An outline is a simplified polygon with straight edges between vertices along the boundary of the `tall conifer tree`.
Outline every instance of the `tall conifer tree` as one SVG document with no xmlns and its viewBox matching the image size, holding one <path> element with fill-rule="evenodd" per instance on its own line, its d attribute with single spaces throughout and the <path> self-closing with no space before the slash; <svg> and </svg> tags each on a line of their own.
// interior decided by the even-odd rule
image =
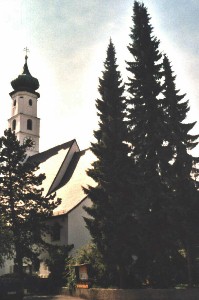
<svg viewBox="0 0 199 300">
<path fill-rule="evenodd" d="M 20 145 L 14 133 L 10 129 L 5 131 L 4 135 L 0 140 L 0 213 L 4 221 L 6 220 L 7 230 L 9 230 L 11 237 L 9 241 L 10 249 L 14 249 L 15 267 L 15 272 L 22 276 L 23 272 L 23 259 L 27 258 L 34 262 L 42 250 L 45 246 L 44 237 L 47 229 L 45 225 L 46 218 L 51 215 L 54 208 L 61 203 L 59 199 L 55 200 L 53 195 L 45 197 L 41 194 L 43 190 L 41 186 L 42 182 L 45 178 L 45 174 L 36 175 L 35 173 L 38 169 L 38 166 L 29 162 L 26 158 L 26 149 L 29 145 L 29 141 L 27 141 L 26 145 Z"/>
<path fill-rule="evenodd" d="M 125 282 L 124 278 L 127 273 L 127 267 L 133 263 L 132 258 L 133 251 L 136 251 L 137 243 L 135 235 L 136 229 L 135 220 L 132 213 L 132 199 L 133 188 L 130 183 L 129 177 L 132 172 L 131 161 L 128 156 L 129 148 L 125 141 L 127 137 L 127 129 L 124 122 L 125 99 L 123 95 L 124 89 L 120 73 L 117 68 L 114 44 L 110 41 L 107 52 L 107 57 L 104 65 L 105 69 L 102 76 L 99 80 L 99 92 L 102 98 L 96 100 L 96 105 L 98 112 L 99 120 L 99 129 L 94 132 L 96 142 L 91 145 L 92 152 L 96 155 L 97 159 L 93 164 L 93 168 L 88 171 L 89 176 L 93 178 L 97 184 L 97 188 L 89 187 L 86 191 L 89 195 L 93 203 L 91 208 L 86 207 L 86 210 L 92 218 L 87 218 L 86 222 L 95 243 L 103 256 L 105 262 L 114 273 L 118 273 L 120 287 L 124 287 Z"/>
<path fill-rule="evenodd" d="M 169 146 L 172 150 L 173 159 L 172 159 L 169 173 L 170 175 L 170 180 L 169 184 L 173 197 L 171 205 L 171 219 L 173 223 L 173 234 L 180 243 L 179 246 L 185 250 L 188 270 L 188 275 L 189 285 L 193 285 L 194 280 L 196 280 L 196 270 L 193 270 L 196 264 L 195 257 L 196 244 L 197 246 L 199 238 L 198 230 L 199 222 L 198 218 L 199 202 L 199 197 L 198 193 L 199 183 L 195 179 L 198 177 L 199 171 L 196 165 L 199 161 L 199 159 L 191 155 L 190 151 L 198 144 L 197 141 L 199 135 L 193 135 L 189 132 L 194 126 L 196 122 L 190 123 L 185 123 L 188 111 L 190 110 L 188 100 L 184 100 L 185 95 L 179 95 L 179 91 L 176 89 L 175 80 L 176 76 L 174 76 L 167 56 L 165 56 L 163 61 L 164 71 L 164 107 L 167 115 L 168 137 Z"/>
<path fill-rule="evenodd" d="M 129 50 L 133 57 L 133 61 L 127 62 L 128 66 L 127 69 L 130 73 L 128 87 L 128 91 L 130 94 L 130 98 L 128 101 L 128 110 L 129 140 L 133 146 L 133 157 L 135 157 L 138 163 L 142 163 L 142 167 L 148 177 L 155 179 L 160 172 L 162 157 L 162 145 L 164 140 L 162 120 L 163 120 L 163 111 L 162 111 L 160 98 L 162 90 L 161 80 L 162 76 L 162 64 L 161 60 L 162 56 L 159 51 L 159 42 L 156 37 L 153 36 L 153 29 L 150 23 L 150 18 L 144 5 L 135 1 L 134 4 L 133 27 L 130 35 L 132 42 L 128 47 Z"/>
<path fill-rule="evenodd" d="M 137 183 L 141 190 L 138 203 L 138 213 L 140 224 L 143 229 L 142 239 L 143 251 L 140 255 L 140 267 L 143 280 L 147 278 L 148 284 L 159 286 L 169 286 L 171 272 L 170 268 L 173 263 L 170 259 L 174 254 L 171 253 L 176 250 L 170 237 L 170 227 L 167 221 L 167 208 L 170 196 L 165 180 L 168 167 L 168 162 L 172 157 L 170 148 L 168 146 L 167 135 L 165 124 L 165 112 L 163 108 L 162 95 L 163 88 L 162 83 L 162 56 L 159 50 L 159 40 L 154 36 L 148 13 L 145 5 L 135 1 L 133 9 L 133 25 L 130 36 L 132 40 L 128 47 L 129 50 L 132 55 L 132 61 L 127 61 L 127 69 L 130 73 L 129 77 L 128 90 L 130 97 L 127 102 L 128 114 L 129 141 L 132 145 L 132 159 L 135 159 L 138 170 L 138 179 Z"/>
</svg>

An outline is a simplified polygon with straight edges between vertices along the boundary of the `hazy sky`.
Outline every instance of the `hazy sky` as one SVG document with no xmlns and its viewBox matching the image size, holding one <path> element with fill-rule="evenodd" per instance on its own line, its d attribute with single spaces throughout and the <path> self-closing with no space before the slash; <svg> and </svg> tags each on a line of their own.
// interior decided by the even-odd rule
<svg viewBox="0 0 199 300">
<path fill-rule="evenodd" d="M 31 74 L 39 80 L 40 84 L 39 92 L 41 96 L 38 102 L 38 115 L 41 119 L 41 130 L 40 147 L 41 151 L 58 144 L 76 138 L 81 149 L 89 146 L 92 139 L 92 133 L 97 124 L 95 101 L 97 97 L 98 78 L 101 74 L 110 36 L 115 44 L 119 67 L 125 82 L 127 77 L 125 61 L 129 58 L 127 46 L 130 41 L 129 36 L 130 32 L 133 1 L 125 0 L 0 0 L 0 111 L 1 115 L 0 122 L 0 136 L 7 127 L 7 120 L 10 116 L 11 110 L 11 102 L 9 94 L 12 90 L 9 82 L 17 77 L 21 72 L 24 62 L 24 54 L 23 49 L 27 46 L 30 50 L 28 63 Z M 161 50 L 165 52 L 172 62 L 173 68 L 177 76 L 177 85 L 190 101 L 191 110 L 188 119 L 194 121 L 198 119 L 199 107 L 199 35 L 198 31 L 199 25 L 199 0 L 143 0 L 148 9 L 155 34 L 161 41 Z M 199 134 L 199 125 L 195 129 Z"/>
</svg>

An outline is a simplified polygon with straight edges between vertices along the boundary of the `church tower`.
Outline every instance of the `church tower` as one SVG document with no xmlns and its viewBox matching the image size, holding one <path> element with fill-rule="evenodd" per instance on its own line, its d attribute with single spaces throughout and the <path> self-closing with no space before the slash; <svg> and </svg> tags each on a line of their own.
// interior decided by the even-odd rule
<svg viewBox="0 0 199 300">
<path fill-rule="evenodd" d="M 8 121 L 8 125 L 15 133 L 21 145 L 27 139 L 31 139 L 33 143 L 32 147 L 28 148 L 27 155 L 31 156 L 39 152 L 39 146 L 40 124 L 40 120 L 37 116 L 37 102 L 40 95 L 36 90 L 39 88 L 39 81 L 30 74 L 28 67 L 27 61 L 28 57 L 26 52 L 24 68 L 22 74 L 12 81 L 11 84 L 13 90 L 10 94 L 12 100 L 11 117 Z"/>
</svg>

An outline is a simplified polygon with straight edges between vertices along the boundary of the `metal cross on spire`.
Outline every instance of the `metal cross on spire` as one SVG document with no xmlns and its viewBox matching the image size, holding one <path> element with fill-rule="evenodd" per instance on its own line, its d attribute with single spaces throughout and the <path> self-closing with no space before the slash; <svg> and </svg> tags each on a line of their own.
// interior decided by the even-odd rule
<svg viewBox="0 0 199 300">
<path fill-rule="evenodd" d="M 26 62 L 28 57 L 27 55 L 29 51 L 30 52 L 28 48 L 26 47 L 25 46 L 24 50 L 26 54 L 25 57 Z"/>
</svg>

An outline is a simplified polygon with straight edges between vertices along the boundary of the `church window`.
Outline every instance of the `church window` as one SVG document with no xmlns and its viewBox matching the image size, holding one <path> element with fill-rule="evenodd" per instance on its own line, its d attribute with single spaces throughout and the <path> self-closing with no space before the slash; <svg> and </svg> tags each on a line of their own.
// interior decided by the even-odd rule
<svg viewBox="0 0 199 300">
<path fill-rule="evenodd" d="M 15 130 L 16 128 L 16 122 L 15 118 L 12 122 L 12 130 Z"/>
<path fill-rule="evenodd" d="M 55 223 L 54 224 L 52 228 L 52 237 L 51 235 L 52 241 L 59 241 L 61 236 L 61 225 L 57 222 Z"/>
<path fill-rule="evenodd" d="M 28 130 L 32 130 L 32 121 L 33 120 L 29 119 L 27 121 L 27 128 Z"/>
<path fill-rule="evenodd" d="M 13 102 L 13 106 L 16 106 L 16 98 Z"/>
<path fill-rule="evenodd" d="M 22 96 L 20 96 L 20 98 L 25 98 Z"/>
<path fill-rule="evenodd" d="M 32 106 L 32 99 L 29 99 L 29 106 Z"/>
</svg>

